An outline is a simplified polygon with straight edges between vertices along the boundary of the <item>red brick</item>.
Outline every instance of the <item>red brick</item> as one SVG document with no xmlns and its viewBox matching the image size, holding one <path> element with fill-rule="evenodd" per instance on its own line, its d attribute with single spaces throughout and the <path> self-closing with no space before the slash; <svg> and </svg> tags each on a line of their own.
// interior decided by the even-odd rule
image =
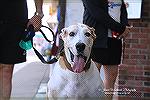
<svg viewBox="0 0 150 100">
<path fill-rule="evenodd" d="M 125 44 L 125 48 L 131 48 L 131 44 L 127 43 Z"/>
<path fill-rule="evenodd" d="M 138 49 L 128 48 L 127 49 L 126 47 L 125 52 L 126 55 L 131 54 L 138 54 Z"/>
<path fill-rule="evenodd" d="M 135 33 L 139 33 L 140 31 L 140 29 L 136 27 L 133 26 L 133 27 L 130 32 Z"/>
<path fill-rule="evenodd" d="M 143 87 L 143 91 L 145 92 L 149 92 L 150 94 L 150 86 L 149 88 L 147 87 Z"/>
<path fill-rule="evenodd" d="M 119 66 L 119 70 L 123 70 L 127 69 L 125 65 L 126 64 L 120 64 Z"/>
<path fill-rule="evenodd" d="M 131 55 L 131 57 L 129 58 L 134 59 L 146 59 L 146 55 Z"/>
<path fill-rule="evenodd" d="M 143 71 L 144 67 L 143 69 L 143 66 L 136 65 L 135 70 L 139 70 Z"/>
<path fill-rule="evenodd" d="M 126 42 L 129 43 L 139 43 L 139 39 L 126 39 Z"/>
<path fill-rule="evenodd" d="M 140 20 L 132 19 L 127 20 L 130 21 L 128 22 L 130 26 L 131 25 L 135 22 L 140 22 Z"/>
<path fill-rule="evenodd" d="M 145 50 L 143 49 L 144 50 L 139 50 L 139 54 L 143 54 L 147 55 L 150 54 L 150 51 L 146 49 Z"/>
<path fill-rule="evenodd" d="M 128 67 L 130 66 L 126 64 L 122 64 L 120 65 L 119 66 L 119 70 L 125 70 L 134 69 L 135 67 L 136 66 L 132 66 Z"/>
<path fill-rule="evenodd" d="M 146 65 L 148 66 L 144 66 L 144 70 L 148 70 L 149 72 L 150 68 L 150 65 Z"/>
<path fill-rule="evenodd" d="M 117 100 L 149 100 L 141 97 L 132 97 L 124 96 L 120 96 L 117 98 L 116 96 Z M 116 100 L 116 99 L 115 98 L 115 100 Z"/>
<path fill-rule="evenodd" d="M 129 88 L 131 88 L 129 86 L 125 86 L 121 85 L 123 86 L 118 86 L 118 89 Z"/>
<path fill-rule="evenodd" d="M 129 55 L 124 55 L 124 59 L 129 59 Z"/>
<path fill-rule="evenodd" d="M 134 87 L 137 91 L 138 92 L 143 92 L 143 86 L 138 86 Z"/>
<path fill-rule="evenodd" d="M 149 45 L 150 41 L 150 39 L 149 41 L 146 37 L 146 39 L 140 39 L 140 44 L 147 45 Z"/>
<path fill-rule="evenodd" d="M 133 76 L 121 75 L 119 76 L 119 80 L 134 80 L 135 77 Z"/>
<path fill-rule="evenodd" d="M 150 92 L 150 87 L 145 87 L 141 85 L 140 87 L 136 87 L 138 86 L 134 87 L 137 92 Z"/>
<path fill-rule="evenodd" d="M 128 70 L 128 75 L 141 76 L 143 75 L 143 71 L 137 70 Z"/>
<path fill-rule="evenodd" d="M 142 28 L 141 31 L 143 33 L 149 33 L 150 32 L 150 28 Z"/>
<path fill-rule="evenodd" d="M 137 34 L 132 34 L 132 38 L 135 39 L 143 38 L 147 38 L 148 36 L 148 34 L 139 33 Z"/>
<path fill-rule="evenodd" d="M 126 86 L 134 87 L 141 86 L 142 87 L 143 86 L 143 82 L 141 81 L 129 80 L 125 81 L 126 85 L 125 83 Z"/>
<path fill-rule="evenodd" d="M 148 60 L 141 60 L 143 59 L 139 60 L 137 64 L 144 65 L 150 65 L 150 61 Z"/>
<path fill-rule="evenodd" d="M 129 59 L 124 59 L 123 63 L 126 64 L 132 65 L 136 65 L 138 62 L 138 60 L 136 59 L 131 60 Z"/>
<path fill-rule="evenodd" d="M 147 49 L 149 47 L 147 45 L 139 44 L 132 44 L 132 46 L 131 47 L 135 49 Z"/>
<path fill-rule="evenodd" d="M 150 81 L 150 77 L 139 76 L 135 76 L 135 80 L 148 81 Z"/>
<path fill-rule="evenodd" d="M 126 39 L 130 39 L 129 38 L 131 39 L 131 35 L 132 36 L 130 32 L 126 37 Z"/>
<path fill-rule="evenodd" d="M 145 27 L 147 26 L 147 23 L 141 22 L 135 22 L 133 23 L 134 29 L 136 28 Z"/>
</svg>

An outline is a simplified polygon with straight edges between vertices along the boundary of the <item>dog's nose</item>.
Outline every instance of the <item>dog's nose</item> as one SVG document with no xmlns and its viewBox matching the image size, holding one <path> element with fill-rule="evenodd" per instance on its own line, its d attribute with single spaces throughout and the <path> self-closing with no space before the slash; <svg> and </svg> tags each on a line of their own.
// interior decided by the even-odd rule
<svg viewBox="0 0 150 100">
<path fill-rule="evenodd" d="M 84 51 L 85 47 L 85 44 L 83 43 L 77 43 L 76 46 L 77 51 L 80 52 Z"/>
</svg>

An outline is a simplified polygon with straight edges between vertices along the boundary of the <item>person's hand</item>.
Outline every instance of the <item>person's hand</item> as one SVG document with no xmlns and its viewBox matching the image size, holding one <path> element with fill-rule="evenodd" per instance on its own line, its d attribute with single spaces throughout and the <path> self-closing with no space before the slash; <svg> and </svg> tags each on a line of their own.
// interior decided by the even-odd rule
<svg viewBox="0 0 150 100">
<path fill-rule="evenodd" d="M 42 25 L 42 16 L 37 15 L 35 14 L 29 21 L 27 25 L 27 28 L 31 23 L 34 27 L 35 32 L 39 31 Z"/>
<path fill-rule="evenodd" d="M 124 32 L 125 33 L 123 33 L 118 37 L 117 38 L 119 39 L 126 38 L 128 34 L 129 34 L 131 29 L 133 26 L 126 26 L 126 28 Z"/>
</svg>

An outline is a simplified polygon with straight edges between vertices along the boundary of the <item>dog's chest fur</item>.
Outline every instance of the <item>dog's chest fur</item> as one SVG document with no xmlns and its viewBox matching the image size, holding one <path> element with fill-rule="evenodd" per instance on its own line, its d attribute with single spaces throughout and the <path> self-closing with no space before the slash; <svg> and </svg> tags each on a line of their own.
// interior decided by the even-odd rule
<svg viewBox="0 0 150 100">
<path fill-rule="evenodd" d="M 100 97 L 104 95 L 103 92 L 103 84 L 98 71 L 94 62 L 91 62 L 91 64 L 90 69 L 86 72 L 78 73 L 74 73 L 64 67 L 59 67 L 63 65 L 61 64 L 60 66 L 59 60 L 55 65 L 54 70 L 53 68 L 53 73 L 51 75 L 50 79 L 48 83 L 48 95 L 51 97 Z"/>
</svg>

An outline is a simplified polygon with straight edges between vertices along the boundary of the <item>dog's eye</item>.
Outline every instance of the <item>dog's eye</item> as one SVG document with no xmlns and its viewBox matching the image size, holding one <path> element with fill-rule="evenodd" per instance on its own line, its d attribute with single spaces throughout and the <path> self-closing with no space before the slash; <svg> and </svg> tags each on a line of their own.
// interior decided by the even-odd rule
<svg viewBox="0 0 150 100">
<path fill-rule="evenodd" d="M 71 36 L 75 36 L 75 33 L 74 32 L 70 32 L 69 35 Z"/>
<path fill-rule="evenodd" d="M 91 35 L 88 31 L 87 33 L 86 31 L 85 36 L 90 37 Z"/>
</svg>

